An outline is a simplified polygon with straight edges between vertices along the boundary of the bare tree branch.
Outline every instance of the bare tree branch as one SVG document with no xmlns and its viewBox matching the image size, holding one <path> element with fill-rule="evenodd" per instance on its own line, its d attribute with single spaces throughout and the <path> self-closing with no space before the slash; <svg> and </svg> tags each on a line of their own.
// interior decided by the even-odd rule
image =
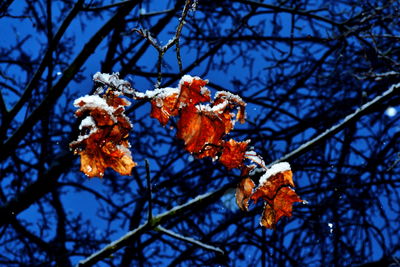
<svg viewBox="0 0 400 267">
<path fill-rule="evenodd" d="M 209 251 L 214 252 L 219 254 L 224 255 L 224 251 L 222 249 L 212 246 L 208 244 L 203 243 L 190 237 L 186 237 L 178 234 L 159 225 L 154 230 L 158 231 L 165 234 L 169 236 L 185 242 L 187 242 L 204 249 Z"/>
</svg>

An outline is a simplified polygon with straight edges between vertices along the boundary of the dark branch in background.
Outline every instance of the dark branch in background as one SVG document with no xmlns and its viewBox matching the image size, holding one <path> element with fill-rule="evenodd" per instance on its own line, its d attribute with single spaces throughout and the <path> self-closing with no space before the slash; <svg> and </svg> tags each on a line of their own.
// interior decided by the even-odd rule
<svg viewBox="0 0 400 267">
<path fill-rule="evenodd" d="M 150 169 L 149 162 L 146 158 L 145 162 L 146 164 L 146 174 L 147 188 L 148 196 L 147 194 L 148 202 L 148 221 L 149 223 L 152 219 L 152 189 L 151 182 Z"/>
<path fill-rule="evenodd" d="M 53 86 L 44 100 L 31 114 L 8 140 L 2 145 L 0 150 L 3 151 L 0 156 L 0 160 L 6 159 L 15 149 L 23 138 L 43 115 L 47 113 L 48 105 L 55 102 L 82 65 L 100 43 L 103 38 L 112 30 L 116 23 L 133 8 L 136 3 L 133 1 L 129 8 L 125 6 L 121 9 L 117 11 L 115 15 L 90 39 L 81 52 L 64 72 L 64 74 L 57 83 Z M 49 192 L 54 187 L 59 176 L 65 172 L 71 165 L 73 158 L 73 154 L 68 151 L 59 155 L 59 157 L 53 160 L 52 164 L 43 176 L 39 177 L 38 180 L 29 185 L 16 197 L 0 207 L 0 225 L 6 224 L 12 218 Z"/>
<path fill-rule="evenodd" d="M 4 0 L 3 3 L 0 4 L 0 18 L 6 16 L 7 14 L 8 7 L 11 5 L 14 0 Z"/>
<path fill-rule="evenodd" d="M 156 1 L 138 1 L 133 11 L 120 11 L 135 6 L 135 1 L 119 1 L 101 6 L 101 1 L 87 0 L 78 8 L 79 1 L 60 0 L 53 6 L 50 0 L 27 1 L 23 2 L 4 0 L 0 5 L 1 22 L 16 23 L 8 42 L 0 45 L 0 111 L 1 123 L 0 166 L 0 265 L 50 265 L 69 266 L 81 258 L 87 266 L 99 262 L 112 266 L 157 266 L 161 264 L 196 266 L 233 265 L 238 258 L 245 265 L 308 265 L 312 262 L 321 265 L 358 265 L 378 259 L 371 248 L 379 247 L 385 255 L 400 255 L 399 236 L 392 214 L 398 215 L 399 192 L 399 146 L 398 117 L 399 83 L 399 45 L 395 41 L 399 31 L 398 1 L 388 1 L 377 6 L 359 1 L 315 5 L 306 0 L 271 4 L 245 0 L 223 1 L 202 0 L 193 16 L 187 10 L 185 24 L 178 20 L 189 1 L 179 0 L 160 4 Z M 174 136 L 175 118 L 169 121 L 171 128 L 161 126 L 148 116 L 148 101 L 136 100 L 126 113 L 135 127 L 130 137 L 134 161 L 141 162 L 148 158 L 153 163 L 135 167 L 131 177 L 121 177 L 108 170 L 99 187 L 92 185 L 98 182 L 85 180 L 72 153 L 66 151 L 70 137 L 76 137 L 80 122 L 71 121 L 73 99 L 90 91 L 85 84 L 89 78 L 82 75 L 84 69 L 93 73 L 99 70 L 104 73 L 118 72 L 140 91 L 153 89 L 155 80 L 159 78 L 162 87 L 173 86 L 185 73 L 211 79 L 209 88 L 236 93 L 248 104 L 248 123 L 232 132 L 232 137 L 249 138 L 255 150 L 269 162 L 287 160 L 293 167 L 298 194 L 310 204 L 295 206 L 292 218 L 281 220 L 275 232 L 260 230 L 257 222 L 262 206 L 256 206 L 247 213 L 235 212 L 229 200 L 240 177 L 209 159 L 192 160 Z M 157 40 L 161 33 L 171 35 L 170 48 L 176 49 L 176 61 L 167 55 L 159 58 L 151 40 L 162 49 Z M 70 207 L 72 197 L 97 202 L 89 213 L 85 207 Z M 29 32 L 18 31 L 26 12 L 32 25 Z M 148 38 L 132 34 L 131 30 L 139 24 L 148 31 Z M 70 26 L 79 24 L 87 37 L 83 39 Z M 121 15 L 105 30 L 101 27 L 117 14 Z M 251 177 L 255 182 L 261 173 L 255 171 Z M 166 9 L 148 13 L 142 10 L 158 10 L 161 6 Z M 306 256 L 305 251 L 316 251 L 313 256 Z M 111 243 L 116 234 L 123 238 Z M 81 42 L 92 43 L 90 49 Z M 382 222 L 374 226 L 376 217 Z M 123 97 L 136 98 L 128 93 Z"/>
<path fill-rule="evenodd" d="M 18 101 L 9 112 L 4 115 L 2 123 L 0 127 L 0 140 L 6 140 L 6 132 L 9 127 L 11 122 L 22 108 L 32 96 L 31 97 L 32 92 L 38 84 L 41 77 L 46 68 L 51 64 L 53 50 L 58 44 L 69 26 L 78 13 L 80 8 L 85 0 L 79 0 L 74 6 L 66 17 L 52 40 L 49 44 L 47 49 L 36 71 L 31 79 L 25 88 L 22 95 Z M 4 158 L 0 158 L 1 162 Z M 52 73 L 47 74 L 52 76 Z"/>
<path fill-rule="evenodd" d="M 127 1 L 123 1 L 108 5 L 97 7 L 92 7 L 86 6 L 81 9 L 83 11 L 91 11 L 96 12 L 110 9 L 111 8 L 123 6 L 128 4 L 132 2 L 132 0 L 125 0 Z"/>
<path fill-rule="evenodd" d="M 60 153 L 52 162 L 52 164 L 49 168 L 44 174 L 31 184 L 29 185 L 20 193 L 14 198 L 10 199 L 8 202 L 0 206 L 0 225 L 8 224 L 13 218 L 26 209 L 34 203 L 40 199 L 46 194 L 50 192 L 56 185 L 57 181 L 61 175 L 65 172 L 65 169 L 70 169 L 74 156 L 68 151 L 63 152 L 65 153 Z"/>
<path fill-rule="evenodd" d="M 252 6 L 261 7 L 273 10 L 279 12 L 285 12 L 287 13 L 299 15 L 322 21 L 335 26 L 341 26 L 341 23 L 336 22 L 331 20 L 328 18 L 321 16 L 316 15 L 311 11 L 288 8 L 282 6 L 278 6 L 264 3 L 248 0 L 234 0 L 235 2 L 239 2 L 245 4 L 251 5 Z"/>
<path fill-rule="evenodd" d="M 13 134 L 13 135 L 1 145 L 0 150 L 5 152 L 0 154 L 0 161 L 2 161 L 8 157 L 11 152 L 15 150 L 21 140 L 25 136 L 47 111 L 47 107 L 55 102 L 61 95 L 66 87 L 89 57 L 101 42 L 113 29 L 118 22 L 133 9 L 137 2 L 133 1 L 131 3 L 119 9 L 111 19 L 106 23 L 100 29 L 85 45 L 79 54 L 63 73 L 63 75 L 51 89 L 46 97 Z M 6 127 L 4 131 L 8 128 Z"/>
</svg>

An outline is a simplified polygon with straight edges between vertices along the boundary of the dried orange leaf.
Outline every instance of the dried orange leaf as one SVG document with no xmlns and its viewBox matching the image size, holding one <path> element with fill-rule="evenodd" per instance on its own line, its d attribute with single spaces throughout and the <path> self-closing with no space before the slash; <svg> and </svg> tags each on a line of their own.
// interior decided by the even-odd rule
<svg viewBox="0 0 400 267">
<path fill-rule="evenodd" d="M 217 158 L 221 153 L 221 162 L 229 168 L 239 168 L 243 167 L 244 154 L 247 147 L 247 142 L 236 142 L 232 140 L 226 142 L 222 138 L 232 130 L 235 122 L 238 120 L 243 123 L 245 118 L 245 102 L 238 96 L 225 91 L 217 92 L 212 103 L 210 96 L 210 91 L 204 86 L 209 82 L 198 77 L 192 77 L 188 75 L 184 75 L 179 82 L 179 88 L 169 88 L 157 89 L 141 94 L 140 98 L 150 98 L 152 107 L 151 117 L 158 119 L 160 123 L 164 126 L 168 123 L 170 116 L 180 115 L 177 125 L 177 137 L 181 139 L 185 142 L 185 149 L 191 153 L 195 154 L 196 158 L 210 157 Z M 235 119 L 235 112 L 231 111 L 238 110 Z"/>
<path fill-rule="evenodd" d="M 154 118 L 158 119 L 160 123 L 164 126 L 166 125 L 170 117 L 170 116 L 174 116 L 178 115 L 178 111 L 177 104 L 178 93 L 173 94 L 155 98 L 151 102 L 151 107 L 152 107 L 150 115 L 153 119 Z"/>
<path fill-rule="evenodd" d="M 252 196 L 251 199 L 255 202 L 256 202 L 258 198 L 263 198 L 265 201 L 269 202 L 273 199 L 280 188 L 284 186 L 290 186 L 294 187 L 294 185 L 292 177 L 292 172 L 291 170 L 287 170 L 282 172 L 277 173 L 272 176 L 270 176 L 265 182 L 261 181 L 264 179 L 263 178 L 262 176 L 260 180 L 260 185 Z"/>
<path fill-rule="evenodd" d="M 180 92 L 178 100 L 179 104 L 179 107 L 192 106 L 202 102 L 207 102 L 211 100 L 209 90 L 204 86 L 209 82 L 198 77 L 193 77 L 186 75 L 182 77 L 180 84 Z"/>
<path fill-rule="evenodd" d="M 265 201 L 264 208 L 260 224 L 268 228 L 275 229 L 276 224 L 282 216 L 286 216 L 290 217 L 292 213 L 292 206 L 294 202 L 302 202 L 300 198 L 291 187 L 294 187 L 293 176 L 289 163 L 285 162 L 281 162 L 272 166 L 266 172 L 260 179 L 260 184 L 253 193 L 250 198 L 255 202 L 260 198 L 261 198 Z"/>
<path fill-rule="evenodd" d="M 177 137 L 184 140 L 185 144 L 185 149 L 189 152 L 197 154 L 199 158 L 207 156 L 214 157 L 222 144 L 222 137 L 224 134 L 224 126 L 222 121 L 215 115 L 211 113 L 201 113 L 193 106 L 191 107 L 186 107 L 184 112 L 180 113 L 182 114 L 177 126 Z"/>
<path fill-rule="evenodd" d="M 232 139 L 231 139 L 227 142 L 225 142 L 223 148 L 221 156 L 219 159 L 220 162 L 229 169 L 242 167 L 243 166 L 244 156 L 245 152 L 246 152 L 249 141 L 239 142 L 236 141 Z"/>
<path fill-rule="evenodd" d="M 265 203 L 265 205 L 260 224 L 266 228 L 275 229 L 277 223 L 282 216 L 292 217 L 292 207 L 295 202 L 303 202 L 300 198 L 295 192 L 294 190 L 288 187 L 284 187 L 279 190 L 272 203 L 273 204 Z"/>
<path fill-rule="evenodd" d="M 236 202 L 240 209 L 244 211 L 248 211 L 248 202 L 255 186 L 254 182 L 249 178 L 248 177 L 243 179 L 242 180 L 238 185 L 236 189 Z"/>
</svg>

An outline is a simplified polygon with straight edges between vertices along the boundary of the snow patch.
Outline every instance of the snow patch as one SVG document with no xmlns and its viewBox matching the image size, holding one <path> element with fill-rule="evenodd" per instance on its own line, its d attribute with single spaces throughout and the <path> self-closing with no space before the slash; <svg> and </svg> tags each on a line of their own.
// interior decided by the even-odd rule
<svg viewBox="0 0 400 267">
<path fill-rule="evenodd" d="M 211 107 L 210 104 L 198 104 L 197 103 L 196 108 L 198 111 L 209 112 L 215 113 L 222 114 L 226 107 L 228 103 L 229 102 L 225 101 L 215 106 Z"/>
<path fill-rule="evenodd" d="M 235 94 L 233 94 L 227 91 L 219 91 L 217 92 L 216 93 L 214 99 L 222 98 L 223 99 L 228 99 L 232 101 L 232 102 L 239 103 L 243 103 L 245 106 L 246 104 L 242 99 L 241 97 Z"/>
<path fill-rule="evenodd" d="M 105 100 L 106 99 L 104 99 L 97 95 L 85 95 L 85 96 L 78 98 L 74 101 L 73 105 L 78 108 L 83 107 L 94 108 L 98 107 L 102 108 L 106 108 L 109 107 Z M 85 104 L 81 105 L 81 103 L 82 102 Z"/>
<path fill-rule="evenodd" d="M 396 108 L 390 106 L 390 107 L 387 108 L 385 112 L 385 116 L 386 115 L 389 117 L 394 117 L 397 113 L 397 112 Z"/>
<path fill-rule="evenodd" d="M 154 97 L 161 98 L 165 98 L 174 94 L 179 94 L 180 90 L 177 88 L 165 87 L 167 88 L 159 88 L 152 90 L 147 90 L 143 95 L 143 97 L 152 98 L 156 98 Z"/>
<path fill-rule="evenodd" d="M 81 122 L 79 126 L 79 130 L 81 130 L 85 127 L 95 127 L 96 125 L 95 121 L 94 120 L 91 116 L 89 116 L 87 117 L 81 121 Z"/>
<path fill-rule="evenodd" d="M 261 156 L 260 156 L 254 151 L 246 151 L 245 156 L 248 159 L 252 161 L 258 165 L 264 168 L 264 170 L 266 169 L 264 160 L 263 160 Z M 251 141 L 249 140 L 248 140 L 249 142 Z"/>
<path fill-rule="evenodd" d="M 126 93 L 133 94 L 134 90 L 131 88 L 131 84 L 129 82 L 122 79 L 119 79 L 119 73 L 117 72 L 112 74 L 96 72 L 93 76 L 93 80 L 97 82 L 99 82 L 103 84 L 117 89 L 124 93 Z"/>
<path fill-rule="evenodd" d="M 97 108 L 105 110 L 110 116 L 113 121 L 117 122 L 116 118 L 112 115 L 115 110 L 112 106 L 109 106 L 106 102 L 106 100 L 101 97 L 97 95 L 86 95 L 75 100 L 73 104 L 74 104 L 74 106 L 78 108 L 82 111 L 88 109 L 95 109 Z"/>
<path fill-rule="evenodd" d="M 210 94 L 210 90 L 206 87 L 201 87 L 200 90 L 200 94 L 205 96 L 209 96 Z"/>
<path fill-rule="evenodd" d="M 192 77 L 191 75 L 184 75 L 181 79 L 179 83 L 179 86 L 183 85 L 185 82 L 190 84 L 194 81 L 192 80 L 203 80 L 200 77 L 196 76 Z M 208 83 L 208 80 L 204 80 L 204 81 Z"/>
<path fill-rule="evenodd" d="M 259 184 L 262 185 L 267 182 L 268 179 L 273 176 L 281 172 L 291 170 L 290 164 L 287 162 L 281 162 L 271 166 L 265 173 L 265 174 L 260 177 Z"/>
</svg>

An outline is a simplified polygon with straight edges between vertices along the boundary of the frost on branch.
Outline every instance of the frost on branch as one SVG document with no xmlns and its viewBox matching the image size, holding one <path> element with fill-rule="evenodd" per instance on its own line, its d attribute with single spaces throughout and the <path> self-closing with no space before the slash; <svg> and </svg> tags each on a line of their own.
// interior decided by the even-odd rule
<svg viewBox="0 0 400 267">
<path fill-rule="evenodd" d="M 106 168 L 110 167 L 122 175 L 130 175 L 132 169 L 136 164 L 132 159 L 129 149 L 130 145 L 128 140 L 129 132 L 132 128 L 130 121 L 124 114 L 125 106 L 129 106 L 130 102 L 120 97 L 112 90 L 108 90 L 102 97 L 95 95 L 89 95 L 79 98 L 74 101 L 74 106 L 78 108 L 75 114 L 79 118 L 83 118 L 79 127 L 80 131 L 80 135 L 76 141 L 71 142 L 70 146 L 73 150 L 75 154 L 79 154 L 81 158 L 81 171 L 90 177 L 102 177 Z"/>
</svg>

